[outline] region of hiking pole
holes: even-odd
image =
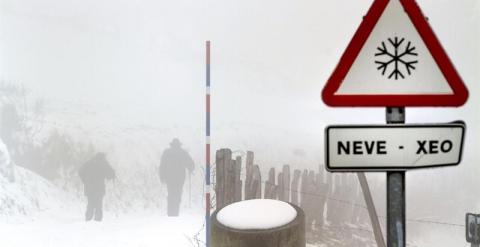
[[[189,172],[189,208],[191,208],[191,174],[193,173]]]
[[[113,189],[114,193],[114,195],[118,200],[119,196],[119,193],[117,185],[117,177],[115,176],[112,180]],[[115,210],[115,217],[118,218],[118,210]]]

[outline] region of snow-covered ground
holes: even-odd
[[[157,208],[137,208],[123,212],[113,207],[105,209],[103,222],[84,222],[84,211],[85,203],[83,199],[59,188],[47,180],[32,172],[20,167],[15,167],[16,182],[12,182],[0,175],[0,233],[1,239],[0,246],[13,247],[24,247],[28,246],[43,247],[77,246],[81,247],[112,246],[125,247],[174,246],[185,247],[196,246],[196,235],[202,242],[204,238],[203,225],[204,217],[202,207],[184,207],[180,217],[167,217],[165,211],[163,203]]]
[[[168,217],[160,212],[141,213],[113,216],[107,211],[103,222],[83,222],[83,212],[75,211],[73,212],[64,212],[57,215],[44,215],[29,222],[13,223],[0,222],[1,246],[16,247],[34,246],[39,247],[59,246],[84,247],[151,247],[166,246],[185,247],[196,246],[194,237],[201,229],[203,222],[203,216],[192,212],[184,214],[180,217]],[[203,239],[203,233],[199,236]]]

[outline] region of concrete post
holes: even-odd
[[[302,209],[295,205],[289,204],[297,210],[297,217],[291,222],[286,225],[276,228],[265,230],[242,230],[229,228],[221,224],[217,219],[218,209],[212,216],[212,247],[279,247],[277,246],[286,247],[306,247],[305,222],[305,215]]]

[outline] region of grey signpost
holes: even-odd
[[[405,172],[410,169],[458,165],[461,160],[466,125],[461,122],[445,124],[405,124],[405,107],[459,107],[466,103],[468,96],[468,90],[456,70],[415,0],[375,0],[353,37],[322,91],[322,99],[326,105],[334,107],[386,107],[386,125],[328,126],[325,131],[325,149],[326,169],[331,172],[387,172],[387,247],[406,247],[405,186]],[[382,243],[381,238],[376,236],[377,242]]]
[[[406,225],[405,210],[406,206],[405,193],[405,171],[387,171],[387,230],[388,228],[387,239],[388,246],[406,246]],[[386,108],[386,120],[387,124],[405,124],[405,108]]]

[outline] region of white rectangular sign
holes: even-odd
[[[326,163],[327,170],[348,172],[361,171],[378,171],[401,170],[430,167],[458,165],[461,160],[465,130],[465,125],[462,121],[457,123],[441,124],[387,125],[347,125],[327,126],[325,135]]]

